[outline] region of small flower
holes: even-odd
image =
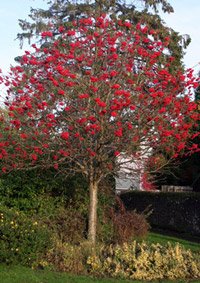
[[[20,136],[22,139],[25,139],[29,136],[27,134],[23,133],[21,133]]]
[[[36,161],[38,158],[39,157],[35,154],[32,154],[31,156],[32,160]]]
[[[65,91],[60,89],[59,91],[58,89],[58,94],[60,95],[64,95],[65,93]]]
[[[67,140],[69,137],[69,133],[68,132],[64,132],[61,134],[61,138],[65,140]]]
[[[123,133],[122,134],[122,129],[119,129],[115,131],[115,136],[120,137],[122,137]]]
[[[89,97],[89,94],[85,93],[83,94],[81,94],[78,96],[80,99],[84,99]]]
[[[112,110],[111,115],[112,117],[116,117],[117,116],[117,112],[113,111]]]
[[[55,170],[57,170],[59,166],[58,166],[57,162],[56,164],[53,165],[55,166],[53,166]]]
[[[119,89],[120,87],[120,85],[118,84],[114,84],[114,86],[113,84],[111,88],[114,89]]]
[[[52,37],[53,35],[54,34],[50,31],[44,31],[46,32],[42,32],[41,35],[43,38],[46,37]]]
[[[65,30],[64,26],[60,26],[58,29],[59,32],[61,33],[65,31]]]

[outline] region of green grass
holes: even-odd
[[[152,232],[150,232],[146,239],[149,243],[159,243],[163,245],[168,243],[166,242],[169,242],[173,244],[177,243],[177,242],[182,245],[187,249],[189,249],[194,252],[200,252],[200,243],[197,243],[185,240],[175,237],[165,235]]]
[[[93,278],[85,276],[79,276],[71,275],[64,273],[59,273],[47,271],[38,271],[23,267],[17,266],[13,267],[9,267],[2,265],[0,265],[0,282],[3,283],[94,283],[147,283],[147,281],[144,282],[140,281],[121,280],[113,279],[101,279]],[[184,283],[189,282],[196,283],[200,283],[200,281],[186,281],[182,280],[170,281],[166,281],[163,280],[159,281],[151,281],[151,283],[155,282],[158,283]]]

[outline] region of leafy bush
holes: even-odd
[[[80,212],[80,211],[70,205],[66,208],[61,206],[60,208],[56,209],[53,215],[43,220],[45,224],[47,224],[48,228],[56,237],[59,241],[67,243],[76,244],[80,242],[85,238],[86,226],[86,220],[84,216]]]
[[[20,264],[24,265],[31,266],[43,256],[51,246],[51,238],[50,234],[45,226],[33,220],[22,212],[11,209],[1,206],[0,209],[0,256],[1,262],[9,264]]]
[[[179,245],[173,246],[169,244],[166,246],[162,246],[159,244],[148,245],[144,243],[136,243],[135,240],[132,244],[125,243],[122,245],[115,245],[105,246],[100,249],[99,253],[88,257],[87,261],[89,273],[93,275],[100,276],[141,280],[170,279],[198,278],[200,274],[200,256],[194,257],[190,251],[184,249]]]

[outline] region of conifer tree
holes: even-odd
[[[159,14],[159,7],[163,12],[172,13],[173,9],[167,0],[139,0],[135,1],[115,0],[84,0],[80,1],[76,0],[51,0],[46,2],[48,3],[47,9],[31,9],[29,17],[29,20],[24,20],[20,19],[19,22],[22,32],[17,35],[21,45],[26,38],[30,42],[35,40],[35,36],[38,39],[41,32],[48,30],[52,27],[53,35],[55,36],[59,34],[58,27],[62,25],[70,29],[73,21],[85,17],[97,16],[103,13],[108,13],[113,18],[128,19],[133,24],[141,23],[142,24],[147,25],[155,31],[157,39],[163,41],[165,37],[170,37],[171,39],[167,48],[168,53],[176,59],[171,66],[172,70],[176,70],[177,66],[182,66],[182,60],[185,48],[187,47],[190,42],[190,37],[187,35],[181,36],[180,34],[169,27],[167,27],[160,17]],[[40,42],[44,44],[44,40]],[[45,41],[46,47],[48,43]]]

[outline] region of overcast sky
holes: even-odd
[[[21,31],[18,25],[18,20],[19,18],[23,19],[27,18],[30,10],[30,6],[42,8],[45,7],[45,2],[42,0],[0,0],[0,30],[1,34],[0,39],[0,67],[3,71],[7,71],[9,69],[9,65],[14,63],[13,58],[23,53],[23,52],[19,47],[19,43],[16,39],[16,35]],[[171,27],[182,34],[188,34],[192,37],[192,42],[188,48],[184,60],[186,67],[192,67],[196,65],[195,70],[200,69],[200,65],[197,65],[200,60],[200,53],[199,49],[200,43],[200,30],[199,26],[200,8],[200,0],[169,0],[173,7],[176,13],[168,15],[164,14],[162,16],[165,21],[167,25]],[[28,50],[28,45],[24,47]]]

